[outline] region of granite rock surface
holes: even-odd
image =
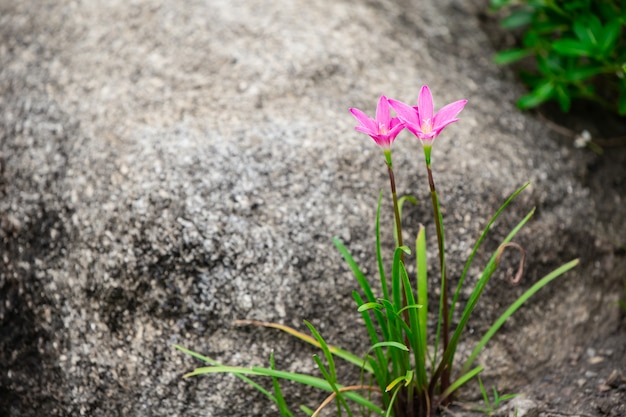
[[[351,296],[356,283],[332,244],[333,235],[341,238],[373,277],[375,200],[388,183],[383,155],[369,138],[354,131],[349,106],[373,113],[379,94],[414,103],[421,84],[429,84],[437,107],[462,98],[470,100],[459,122],[449,127],[434,145],[433,167],[444,209],[451,277],[458,276],[477,236],[503,200],[526,181],[532,183],[494,227],[467,278],[474,281],[497,242],[534,206],[537,215],[517,240],[529,251],[525,279],[521,287],[511,288],[506,281],[506,268],[516,268],[514,255],[486,292],[485,308],[476,314],[470,329],[477,335],[530,284],[561,263],[580,256],[581,266],[514,317],[481,360],[489,366],[486,376],[519,391],[545,372],[543,365],[567,359],[571,348],[613,332],[617,312],[603,307],[616,300],[621,259],[610,248],[620,229],[598,218],[594,190],[587,187],[589,155],[556,138],[537,118],[517,111],[513,101],[522,90],[510,72],[491,63],[493,50],[476,17],[487,4],[461,1],[198,0],[167,2],[153,0],[69,1],[0,1],[0,399],[0,416],[276,416],[270,403],[232,376],[181,378],[200,363],[172,348],[177,343],[232,365],[266,365],[272,348],[280,368],[313,373],[312,349],[272,330],[233,326],[235,319],[255,319],[282,323],[304,330],[303,319],[312,321],[331,342],[364,354],[367,346]],[[431,243],[430,260],[437,258],[423,157],[415,139],[403,133],[393,147],[399,193],[415,195],[420,204],[405,207],[406,238],[410,243],[419,223],[426,224]],[[315,408],[321,396],[287,385],[296,402]],[[383,207],[383,222],[391,222],[389,201]],[[624,207],[618,194],[608,204]]]

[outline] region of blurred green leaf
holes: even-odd
[[[523,37],[522,42],[525,47],[530,48],[534,48],[540,41],[540,36],[536,31],[531,29],[526,32]]]
[[[541,73],[547,78],[554,76],[558,76],[565,72],[565,65],[564,58],[556,53],[551,53],[546,56],[537,56],[537,66]]]
[[[508,29],[516,28],[528,25],[532,22],[533,16],[534,14],[532,9],[523,8],[523,9],[515,10],[509,15],[501,20],[501,27]]]
[[[535,107],[553,97],[555,89],[554,83],[550,80],[546,80],[545,82],[540,85],[528,94],[523,96],[518,100],[517,105],[520,109],[527,109]]]
[[[573,99],[583,97],[604,102],[610,102],[614,111],[622,113],[624,104],[614,98],[623,93],[615,87],[626,76],[626,34],[623,28],[626,24],[626,0],[491,0],[491,3],[510,13],[502,22],[504,28],[516,28],[527,25],[520,34],[522,46],[500,52],[493,57],[497,64],[507,64],[526,57],[534,57],[536,67],[520,69],[520,76],[531,92],[519,99],[518,105],[522,108],[530,108],[546,100],[556,100],[563,110],[570,109]],[[603,82],[604,87],[600,90],[598,82]]]
[[[556,20],[541,20],[533,22],[533,29],[542,34],[552,35],[552,33],[557,32],[564,32],[570,29],[570,23],[561,19]]]
[[[573,22],[573,26],[572,28],[575,34],[582,43],[587,44],[597,44],[597,40],[592,31],[590,26],[588,23],[587,15],[578,18]]]
[[[575,40],[571,39],[563,39],[555,41],[552,45],[552,48],[557,52],[564,55],[575,56],[588,56],[593,55],[593,50],[592,45],[587,44],[580,41]]]
[[[564,4],[562,5],[563,9],[570,12],[582,9],[587,10],[589,9],[589,4],[590,6],[589,0],[568,0],[570,1],[559,2]]]
[[[587,79],[599,74],[603,72],[603,67],[579,67],[575,66],[567,69],[564,75],[565,79],[570,82],[579,82]]]
[[[603,57],[608,57],[615,46],[615,44],[621,32],[622,24],[618,18],[615,18],[607,23],[604,28],[603,35],[599,43],[600,52]]]
[[[602,23],[599,18],[596,14],[587,14],[588,23],[592,36],[594,40],[593,44],[599,44],[603,36],[604,29]]]
[[[491,8],[495,10],[496,10],[509,5],[511,4],[511,0],[491,0]]]
[[[564,112],[568,112],[571,106],[571,98],[566,89],[561,85],[557,85],[555,88],[556,98],[562,111]]]
[[[551,75],[552,73],[552,69],[551,71],[549,64],[548,66],[548,61],[546,57],[539,55],[541,56],[537,56],[537,65],[540,72],[545,75]]]
[[[499,52],[494,57],[494,61],[496,64],[503,65],[511,63],[517,61],[526,57],[532,53],[528,49],[517,48],[515,49],[511,49]]]

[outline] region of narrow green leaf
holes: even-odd
[[[427,255],[426,246],[426,235],[424,226],[420,225],[416,240],[416,263],[417,285],[417,303],[423,306],[418,312],[418,324],[417,333],[419,338],[420,360],[422,369],[418,369],[418,373],[417,378],[421,385],[426,384],[427,379],[425,362],[428,354],[427,349],[428,299]],[[431,368],[435,367],[431,363]]]
[[[478,381],[480,390],[482,394],[484,403],[488,407],[490,406],[490,402],[488,396],[488,395],[485,389],[482,381],[480,377],[478,377]]]
[[[410,331],[407,331],[407,339],[412,348],[414,359],[414,363],[417,373],[418,387],[418,391],[421,392],[427,387],[427,378],[425,362],[426,358],[426,347],[421,345],[422,341],[422,334],[426,329],[420,329],[419,314],[418,310],[422,309],[421,305],[416,304],[415,296],[405,268],[403,265],[401,276],[407,305],[398,312],[401,314],[404,310],[408,316]]]
[[[384,341],[394,341],[399,343],[403,343],[403,337],[401,329],[403,328],[404,322],[398,313],[397,308],[394,304],[388,300],[382,299],[379,301],[385,306],[387,321],[389,332],[388,336]],[[403,357],[399,351],[394,349],[390,349],[389,354],[391,357],[392,375],[400,375],[405,373],[405,362]]]
[[[334,393],[337,405],[338,415],[341,415],[341,406],[347,411],[349,417],[353,417],[350,407],[347,404],[344,398],[342,393],[336,383],[336,379],[325,367],[318,355],[313,355],[313,358],[322,374]]]
[[[385,387],[385,392],[389,392],[390,391],[397,385],[403,381],[406,385],[410,383],[412,379],[413,374],[412,371],[407,371],[407,374],[400,376],[396,378],[390,383]]]
[[[393,303],[388,300],[384,299],[380,299],[380,302],[384,307],[387,312],[388,317],[389,316],[396,316],[398,315],[398,311],[396,307]]]
[[[485,369],[481,366],[479,366],[466,373],[450,385],[441,395],[439,398],[440,402],[445,399],[452,394],[457,390],[463,385],[468,382],[475,377]]]
[[[277,406],[278,406],[281,417],[293,417],[293,415],[288,408],[282,393],[278,379],[275,377],[271,377],[274,389],[274,392]],[[274,352],[271,352],[270,357],[270,368],[275,371],[275,363]]]
[[[486,344],[501,327],[507,319],[521,307],[529,298],[546,285],[556,278],[562,275],[579,264],[579,260],[576,259],[556,269],[538,281],[513,303],[498,319],[491,327],[476,346],[464,364],[461,373],[466,372],[472,364],[480,352]]]
[[[493,59],[496,64],[503,65],[511,63],[519,60],[529,56],[532,52],[531,50],[519,48],[514,48],[516,49],[511,49],[499,52],[495,55]]]
[[[400,389],[396,389],[393,393],[391,400],[385,414],[385,417],[391,417],[392,415],[392,411]]]
[[[315,347],[320,348],[319,343],[314,338],[288,326],[276,323],[256,321],[239,320],[234,323],[242,325],[253,325],[277,329],[285,332]],[[359,367],[362,365],[362,359],[352,353],[335,346],[329,346],[330,351],[336,356]],[[369,372],[373,372],[369,365],[366,369]],[[200,357],[196,356],[200,359],[205,360]]]
[[[353,291],[352,295],[356,302],[358,307],[357,311],[361,312],[362,317],[371,340],[373,344],[378,343],[379,339],[376,331],[369,315],[366,309],[361,309],[365,304],[358,293],[359,292]]]
[[[363,312],[372,309],[378,309],[382,308],[382,305],[379,303],[366,303],[358,307],[357,311],[359,312]]]
[[[320,345],[325,357],[328,364],[330,376],[330,382],[334,383],[337,381],[336,376],[336,370],[333,355],[332,355],[326,342],[322,336],[312,324],[305,319],[304,322]]]
[[[319,378],[307,375],[283,371],[273,370],[267,368],[257,367],[250,368],[230,366],[210,366],[212,367],[197,368],[192,372],[185,375],[185,377],[208,374],[219,373],[226,373],[244,375],[251,375],[271,377],[273,376],[283,379],[292,381],[329,392],[332,392],[332,389],[326,380]],[[369,409],[378,414],[382,415],[384,411],[369,400],[353,391],[348,391],[344,393],[345,397]],[[343,385],[337,385],[338,388],[343,388]]]
[[[374,296],[370,286],[364,274],[360,269],[358,265],[351,255],[347,249],[337,237],[333,238],[333,242],[350,267],[354,274],[365,295],[368,302],[375,302],[376,300]]]
[[[396,308],[401,308],[402,304],[401,292],[402,288],[401,284],[400,269],[401,261],[403,251],[405,254],[408,249],[406,246],[395,248],[394,254],[392,270],[392,301]],[[409,250],[408,254],[410,254]]]
[[[383,341],[385,342],[381,342],[377,343],[370,348],[370,350],[381,347],[392,347],[405,351],[409,351],[409,348],[405,345],[401,343],[397,342],[389,341]]]
[[[421,305],[409,302],[408,305],[399,310],[398,313],[399,314],[403,313],[405,311],[413,311],[421,309],[423,306]],[[408,278],[406,282],[410,284],[408,280]]]
[[[313,415],[315,411],[308,407],[304,405],[301,405],[300,408],[301,412],[302,411],[309,416],[311,416]]]
[[[203,361],[213,365],[217,365],[220,364],[216,361],[200,354],[196,352],[192,351],[181,346],[176,344],[173,344],[174,348],[195,358]]]
[[[384,354],[382,348],[374,348],[377,364],[376,366],[372,365],[366,360],[361,360],[365,369],[366,363],[369,367],[369,372],[373,374],[375,377],[379,386],[383,386],[389,378],[389,368],[387,358]],[[378,335],[374,327],[368,312],[364,311],[361,314],[365,324],[368,334],[373,345],[376,345],[379,341]],[[358,306],[363,305],[363,301],[360,296],[356,291],[353,291],[353,296]],[[387,395],[383,392],[383,400],[387,402],[388,398]],[[389,331],[387,330],[385,340],[389,339]]]
[[[278,404],[278,399],[275,397],[268,391],[257,383],[245,376],[240,374],[232,374],[236,377],[240,379],[259,391],[273,402]],[[219,366],[223,366],[218,362],[178,345],[174,345],[175,348],[191,356],[204,361],[211,364]]]

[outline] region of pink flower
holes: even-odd
[[[372,119],[359,109],[353,108],[349,108],[350,111],[360,124],[354,128],[359,131],[367,134],[380,146],[385,150],[388,150],[393,142],[404,126],[397,117],[390,118],[390,108],[388,100],[383,94],[379,99],[376,111],[376,120]]]
[[[440,109],[437,113],[433,115],[434,110],[432,95],[428,86],[424,85],[421,89],[419,94],[417,107],[412,107],[399,101],[393,100],[389,100],[389,104],[396,112],[402,124],[420,140],[424,146],[430,147],[435,139],[446,126],[459,120],[456,116],[464,107],[468,100],[460,100],[449,104]]]

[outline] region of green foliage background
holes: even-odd
[[[534,60],[533,70],[522,71],[520,75],[531,91],[519,99],[517,105],[522,109],[533,108],[549,100],[556,100],[563,111],[568,113],[573,99],[582,98],[594,101],[621,115],[626,115],[626,41],[624,31],[626,20],[626,0],[491,0],[491,10],[502,13],[501,27],[512,30],[522,30],[521,46],[503,51],[494,56],[498,64],[507,64],[526,58]]]

